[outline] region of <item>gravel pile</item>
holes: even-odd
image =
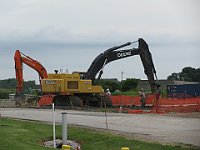
[[[67,140],[67,145],[70,145],[72,150],[80,150],[80,146],[81,148],[80,144],[76,143],[76,142],[71,140]],[[52,148],[54,144],[53,145],[53,140],[49,141],[44,142],[44,146],[47,147]],[[62,146],[62,140],[58,139],[56,139],[56,146],[57,148],[61,148]]]

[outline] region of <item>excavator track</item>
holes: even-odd
[[[106,106],[112,106],[111,101],[108,96],[92,95],[78,95],[74,96],[68,95],[43,95],[39,102],[39,106],[42,107],[49,106],[53,103],[55,104],[56,108],[66,108],[83,107],[103,107],[106,103]]]

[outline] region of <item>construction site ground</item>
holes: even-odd
[[[137,139],[152,142],[158,142],[164,144],[169,144],[176,145],[195,146],[200,147],[200,113],[195,112],[193,113],[179,113],[157,114],[135,114],[113,113],[107,113],[107,120],[109,132],[116,134],[122,135],[132,139]],[[90,128],[95,130],[99,130],[107,132],[105,112],[76,111],[78,110],[56,110],[56,120],[57,124],[61,123],[62,112],[68,112],[68,124],[72,125],[79,126],[86,128]],[[52,119],[52,111],[49,109],[39,109],[17,108],[1,108],[0,110],[2,118],[3,117],[17,118],[20,119],[33,120],[51,123]]]
[[[162,115],[167,116],[176,117],[187,118],[199,118],[200,120],[200,112],[196,112],[186,113],[176,113],[170,112],[172,113],[166,113]]]

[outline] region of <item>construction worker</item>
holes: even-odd
[[[107,89],[106,95],[109,96],[111,95],[111,93],[109,89]]]
[[[140,93],[139,91],[140,97],[141,107],[145,107],[146,103],[146,96],[143,88],[141,88]]]

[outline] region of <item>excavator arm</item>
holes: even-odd
[[[85,78],[94,81],[97,74],[99,73],[97,80],[99,80],[100,79],[102,74],[103,74],[103,70],[104,66],[110,62],[120,59],[133,56],[136,55],[140,55],[141,60],[143,65],[145,74],[146,74],[150,84],[152,92],[155,92],[156,88],[157,88],[155,83],[154,74],[157,80],[156,72],[152,59],[152,57],[147,44],[142,38],[139,38],[138,41],[139,45],[138,48],[127,49],[123,50],[117,50],[119,49],[128,46],[132,44],[131,42],[128,42],[122,45],[113,47],[108,49],[96,57],[89,68],[85,74]]]
[[[99,71],[100,71],[98,78],[99,80],[102,74],[103,74],[103,70],[104,66],[110,62],[127,57],[128,57],[132,56],[137,55],[141,52],[137,49],[133,48],[133,49],[124,50],[114,51],[116,50],[123,47],[130,45],[131,45],[131,42],[128,42],[122,45],[113,47],[108,49],[96,57],[89,68],[86,73],[86,78],[88,79],[95,80],[95,78]]]
[[[37,61],[33,59],[28,56],[25,55],[18,50],[17,49],[14,56],[15,64],[15,69],[17,84],[16,90],[16,94],[19,95],[23,94],[23,63],[27,65],[38,72],[40,79],[43,79],[48,77],[48,75],[46,69]]]
[[[16,89],[16,94],[19,95],[23,94],[23,71],[22,64],[21,55],[19,51],[20,50],[16,50],[14,58],[15,62],[15,71],[17,84]]]
[[[157,81],[158,79],[156,73],[156,72],[152,58],[152,56],[150,52],[147,44],[143,39],[140,39],[138,40],[139,44],[138,49],[139,49],[141,50],[140,57],[144,68],[144,72],[146,75],[148,79],[151,89],[152,93],[156,93],[159,91],[157,91],[158,86],[155,81],[155,77]]]

